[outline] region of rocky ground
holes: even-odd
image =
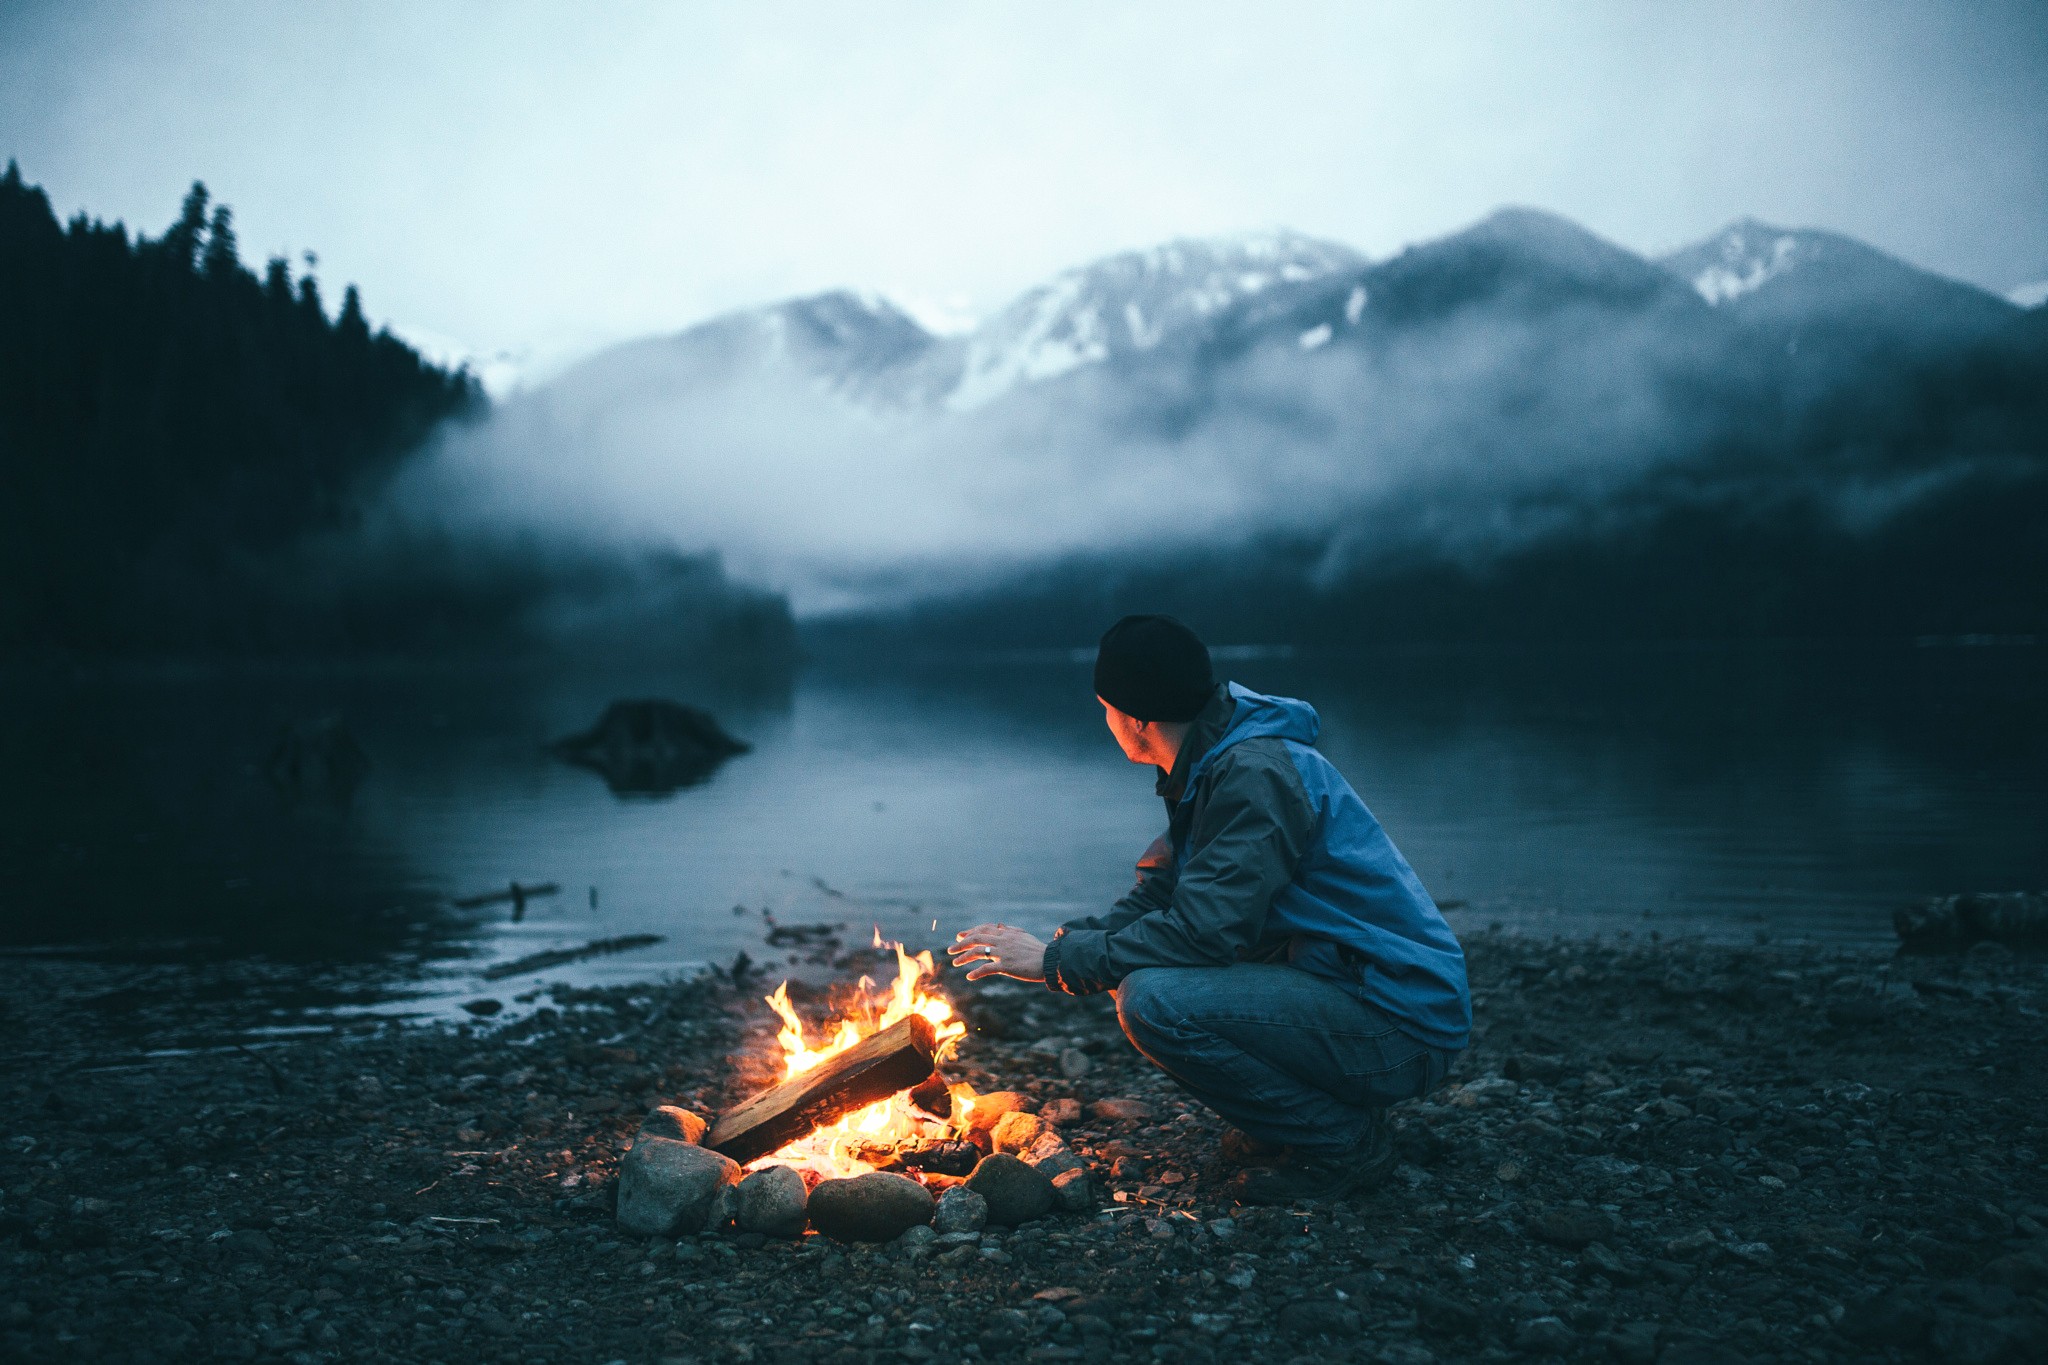
[[[0,1357],[27,1360],[865,1361],[895,1359],[1504,1360],[1534,1357],[1651,1362],[1886,1360],[2019,1361],[2048,1357],[2047,966],[1993,947],[1946,958],[1631,941],[1555,944],[1484,932],[1469,937],[1479,1035],[1446,1089],[1398,1111],[1403,1162],[1382,1189],[1337,1205],[1251,1211],[1228,1206],[1215,1120],[1185,1103],[1121,1042],[1107,1001],[1069,1002],[1033,989],[956,987],[976,1022],[957,1069],[980,1088],[1024,1091],[1093,1168],[1099,1207],[976,1236],[867,1245],[733,1233],[651,1239],[622,1235],[611,1207],[620,1154],[650,1106],[671,1102],[708,1112],[749,1091],[772,1031],[759,980],[567,993],[521,1019],[456,1028],[370,1026],[276,1046],[155,1056],[166,1028],[133,1011],[135,967],[35,960],[6,963],[0,1089]],[[237,968],[222,967],[200,987],[231,993]]]

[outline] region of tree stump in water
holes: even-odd
[[[703,782],[728,758],[747,752],[751,746],[727,733],[708,712],[671,701],[655,699],[615,701],[609,704],[592,730],[557,741],[550,747],[557,756],[599,773],[614,792],[625,794],[663,794]]]

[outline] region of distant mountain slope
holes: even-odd
[[[1703,299],[1749,325],[1768,330],[1795,352],[1801,344],[1823,342],[1867,354],[1887,348],[1917,351],[1987,336],[2010,321],[2015,305],[1984,290],[1913,267],[1852,238],[1825,231],[1781,229],[1746,218],[1699,243],[1661,258],[1664,268],[1693,286]]]
[[[707,496],[643,503],[699,537],[724,536],[847,621],[896,619],[967,638],[1057,637],[1110,606],[1186,597],[1236,603],[1233,632],[1343,633],[1345,620],[1424,634],[1459,630],[1652,634],[1894,629],[1920,633],[2048,618],[2048,566],[2015,531],[2048,485],[2048,316],[1914,268],[1843,236],[1742,223],[1662,261],[1649,261],[1551,213],[1514,207],[1380,262],[1295,234],[1166,246],[1107,258],[1032,289],[966,337],[934,337],[884,301],[837,293],[748,311],[597,357],[536,400],[593,452],[593,467],[676,469]]]

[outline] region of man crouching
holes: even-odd
[[[1168,616],[1130,616],[1102,636],[1093,681],[1110,729],[1129,760],[1155,765],[1170,824],[1139,861],[1139,883],[1105,915],[1068,922],[1046,943],[1022,930],[991,923],[963,931],[949,952],[971,981],[996,973],[1075,995],[1114,991],[1120,1026],[1138,1050],[1239,1131],[1225,1138],[1225,1155],[1264,1162],[1235,1177],[1236,1198],[1248,1204],[1339,1198],[1384,1176],[1395,1160],[1385,1109],[1434,1088],[1467,1042],[1472,1015],[1463,954],[1455,936],[1409,865],[1344,777],[1313,747],[1320,725],[1312,706],[1215,682],[1207,648],[1188,628]]]

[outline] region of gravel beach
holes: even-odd
[[[946,983],[973,1027],[950,1073],[984,1091],[1021,1091],[1088,1165],[1093,1207],[1009,1227],[859,1244],[726,1231],[657,1239],[626,1236],[613,1217],[617,1169],[646,1111],[663,1103],[710,1114],[749,1094],[772,1073],[768,978],[551,993],[544,1007],[463,1026],[374,1024],[267,1046],[156,1054],[189,1038],[191,1009],[157,1019],[131,1004],[150,967],[27,957],[7,961],[0,1068],[0,1357],[24,1360],[560,1361],[1299,1360],[1940,1361],[2015,1362],[2048,1358],[2048,965],[1990,946],[1950,956],[1635,940],[1557,941],[1468,933],[1478,1033],[1445,1088],[1395,1111],[1402,1162],[1383,1187],[1338,1204],[1250,1210],[1230,1205],[1215,1119],[1189,1104],[1123,1042],[1107,998],[1074,1002],[1025,986]],[[231,996],[249,966],[193,970],[192,998]]]

